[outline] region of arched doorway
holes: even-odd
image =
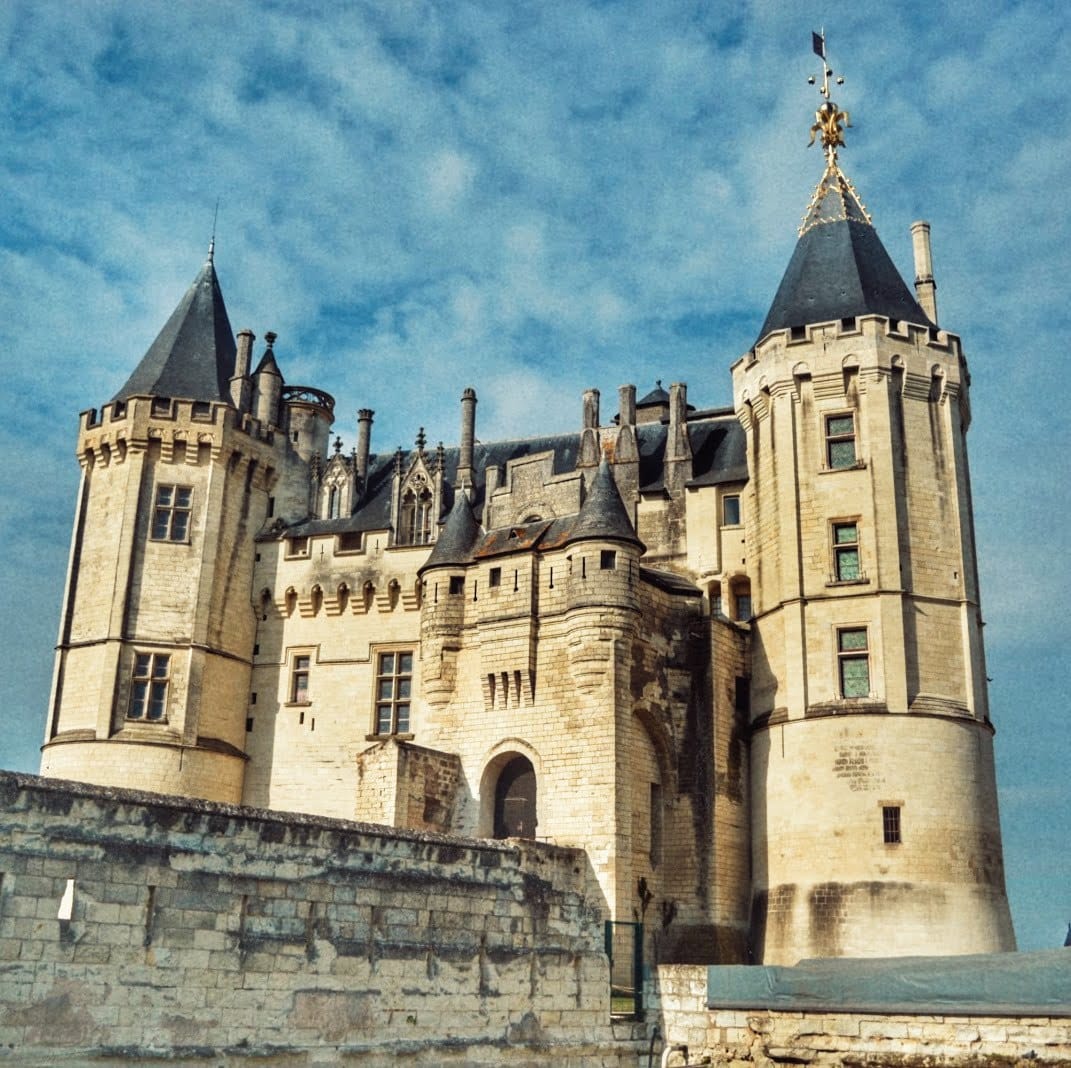
[[[502,769],[495,787],[494,824],[493,834],[495,838],[517,837],[524,838],[534,838],[537,824],[536,811],[536,777],[533,765],[526,757],[518,755],[512,758]]]

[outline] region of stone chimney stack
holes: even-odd
[[[363,407],[357,412],[358,428],[356,452],[356,471],[362,492],[367,481],[367,477],[370,449],[370,437],[374,411]]]
[[[239,412],[246,412],[250,410],[252,386],[250,375],[252,348],[255,337],[254,333],[248,328],[239,332],[237,336],[237,349],[235,370],[230,382],[230,391],[232,400]]]
[[[915,290],[919,304],[933,323],[937,324],[936,285],[933,275],[929,223],[921,220],[913,223],[911,227],[915,269]]]
[[[462,414],[458,468],[456,477],[458,487],[465,491],[471,502],[473,495],[473,459],[475,435],[475,420],[477,396],[473,388],[469,387],[464,390],[461,398]]]
[[[665,469],[664,479],[667,490],[673,495],[683,492],[684,485],[692,478],[692,454],[687,425],[687,386],[683,383],[675,383],[670,386],[669,395],[669,415],[664,465]]]
[[[577,467],[588,467],[597,466],[601,458],[599,438],[600,390],[592,388],[584,391],[583,396],[581,439],[577,463]]]
[[[636,385],[624,385],[619,387],[619,426],[634,426],[636,422]]]

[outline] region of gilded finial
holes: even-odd
[[[815,121],[810,130],[811,135],[808,147],[815,143],[816,135],[820,134],[829,166],[835,166],[837,161],[837,148],[844,145],[843,127],[851,127],[849,113],[839,109],[838,105],[830,99],[829,79],[834,78],[835,84],[841,85],[845,82],[843,76],[835,76],[827,60],[824,30],[820,33],[812,33],[812,45],[814,53],[822,60],[822,81],[819,91],[824,99],[815,114]],[[812,76],[807,79],[809,84],[816,85],[816,78]]]

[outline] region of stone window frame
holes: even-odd
[[[617,554],[616,550],[610,549],[604,549],[600,551],[600,570],[615,570],[617,567]]]
[[[291,649],[288,654],[287,695],[286,706],[303,707],[311,706],[311,669],[313,665],[314,649],[305,647]]]
[[[822,428],[824,444],[824,468],[826,472],[856,469],[864,466],[859,453],[859,431],[857,413],[853,408],[822,413]],[[834,450],[839,446],[843,446],[850,443],[852,455],[850,461],[834,460]],[[836,420],[851,420],[851,429],[837,428],[833,425]]]
[[[167,712],[170,692],[172,654],[168,652],[141,650],[135,649],[130,678],[130,689],[125,718],[129,721],[141,723],[166,724],[168,720]]]
[[[723,494],[721,501],[722,509],[722,527],[738,527],[742,525],[742,508],[741,495],[737,493]],[[735,518],[730,518],[730,513],[735,509]]]
[[[830,585],[866,584],[869,580],[863,565],[861,533],[861,516],[847,516],[832,519],[829,523]],[[853,553],[855,561],[855,575],[848,574],[848,563]],[[854,538],[841,538],[842,533],[846,534],[854,532]]]
[[[903,844],[902,829],[902,817],[903,803],[899,801],[882,801],[880,804],[882,816],[882,824],[883,844],[890,846],[894,846]]]
[[[870,656],[870,628],[865,624],[848,624],[835,626],[835,646],[837,691],[840,698],[846,700],[866,700],[872,696],[872,684],[873,680]],[[858,688],[858,680],[849,679],[848,673],[851,669],[849,665],[856,666],[862,664],[865,669],[865,680],[866,693],[846,693],[849,688]],[[863,645],[850,645],[852,635],[863,635]]]
[[[150,540],[161,543],[182,544],[190,544],[193,506],[193,486],[174,483],[158,483],[155,488],[153,498],[153,510],[150,531]]]

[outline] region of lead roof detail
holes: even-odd
[[[210,247],[208,258],[192,284],[140,362],[113,400],[117,401],[140,395],[176,397],[195,400],[230,403],[229,382],[234,373],[236,360],[236,345],[216,273]]]

